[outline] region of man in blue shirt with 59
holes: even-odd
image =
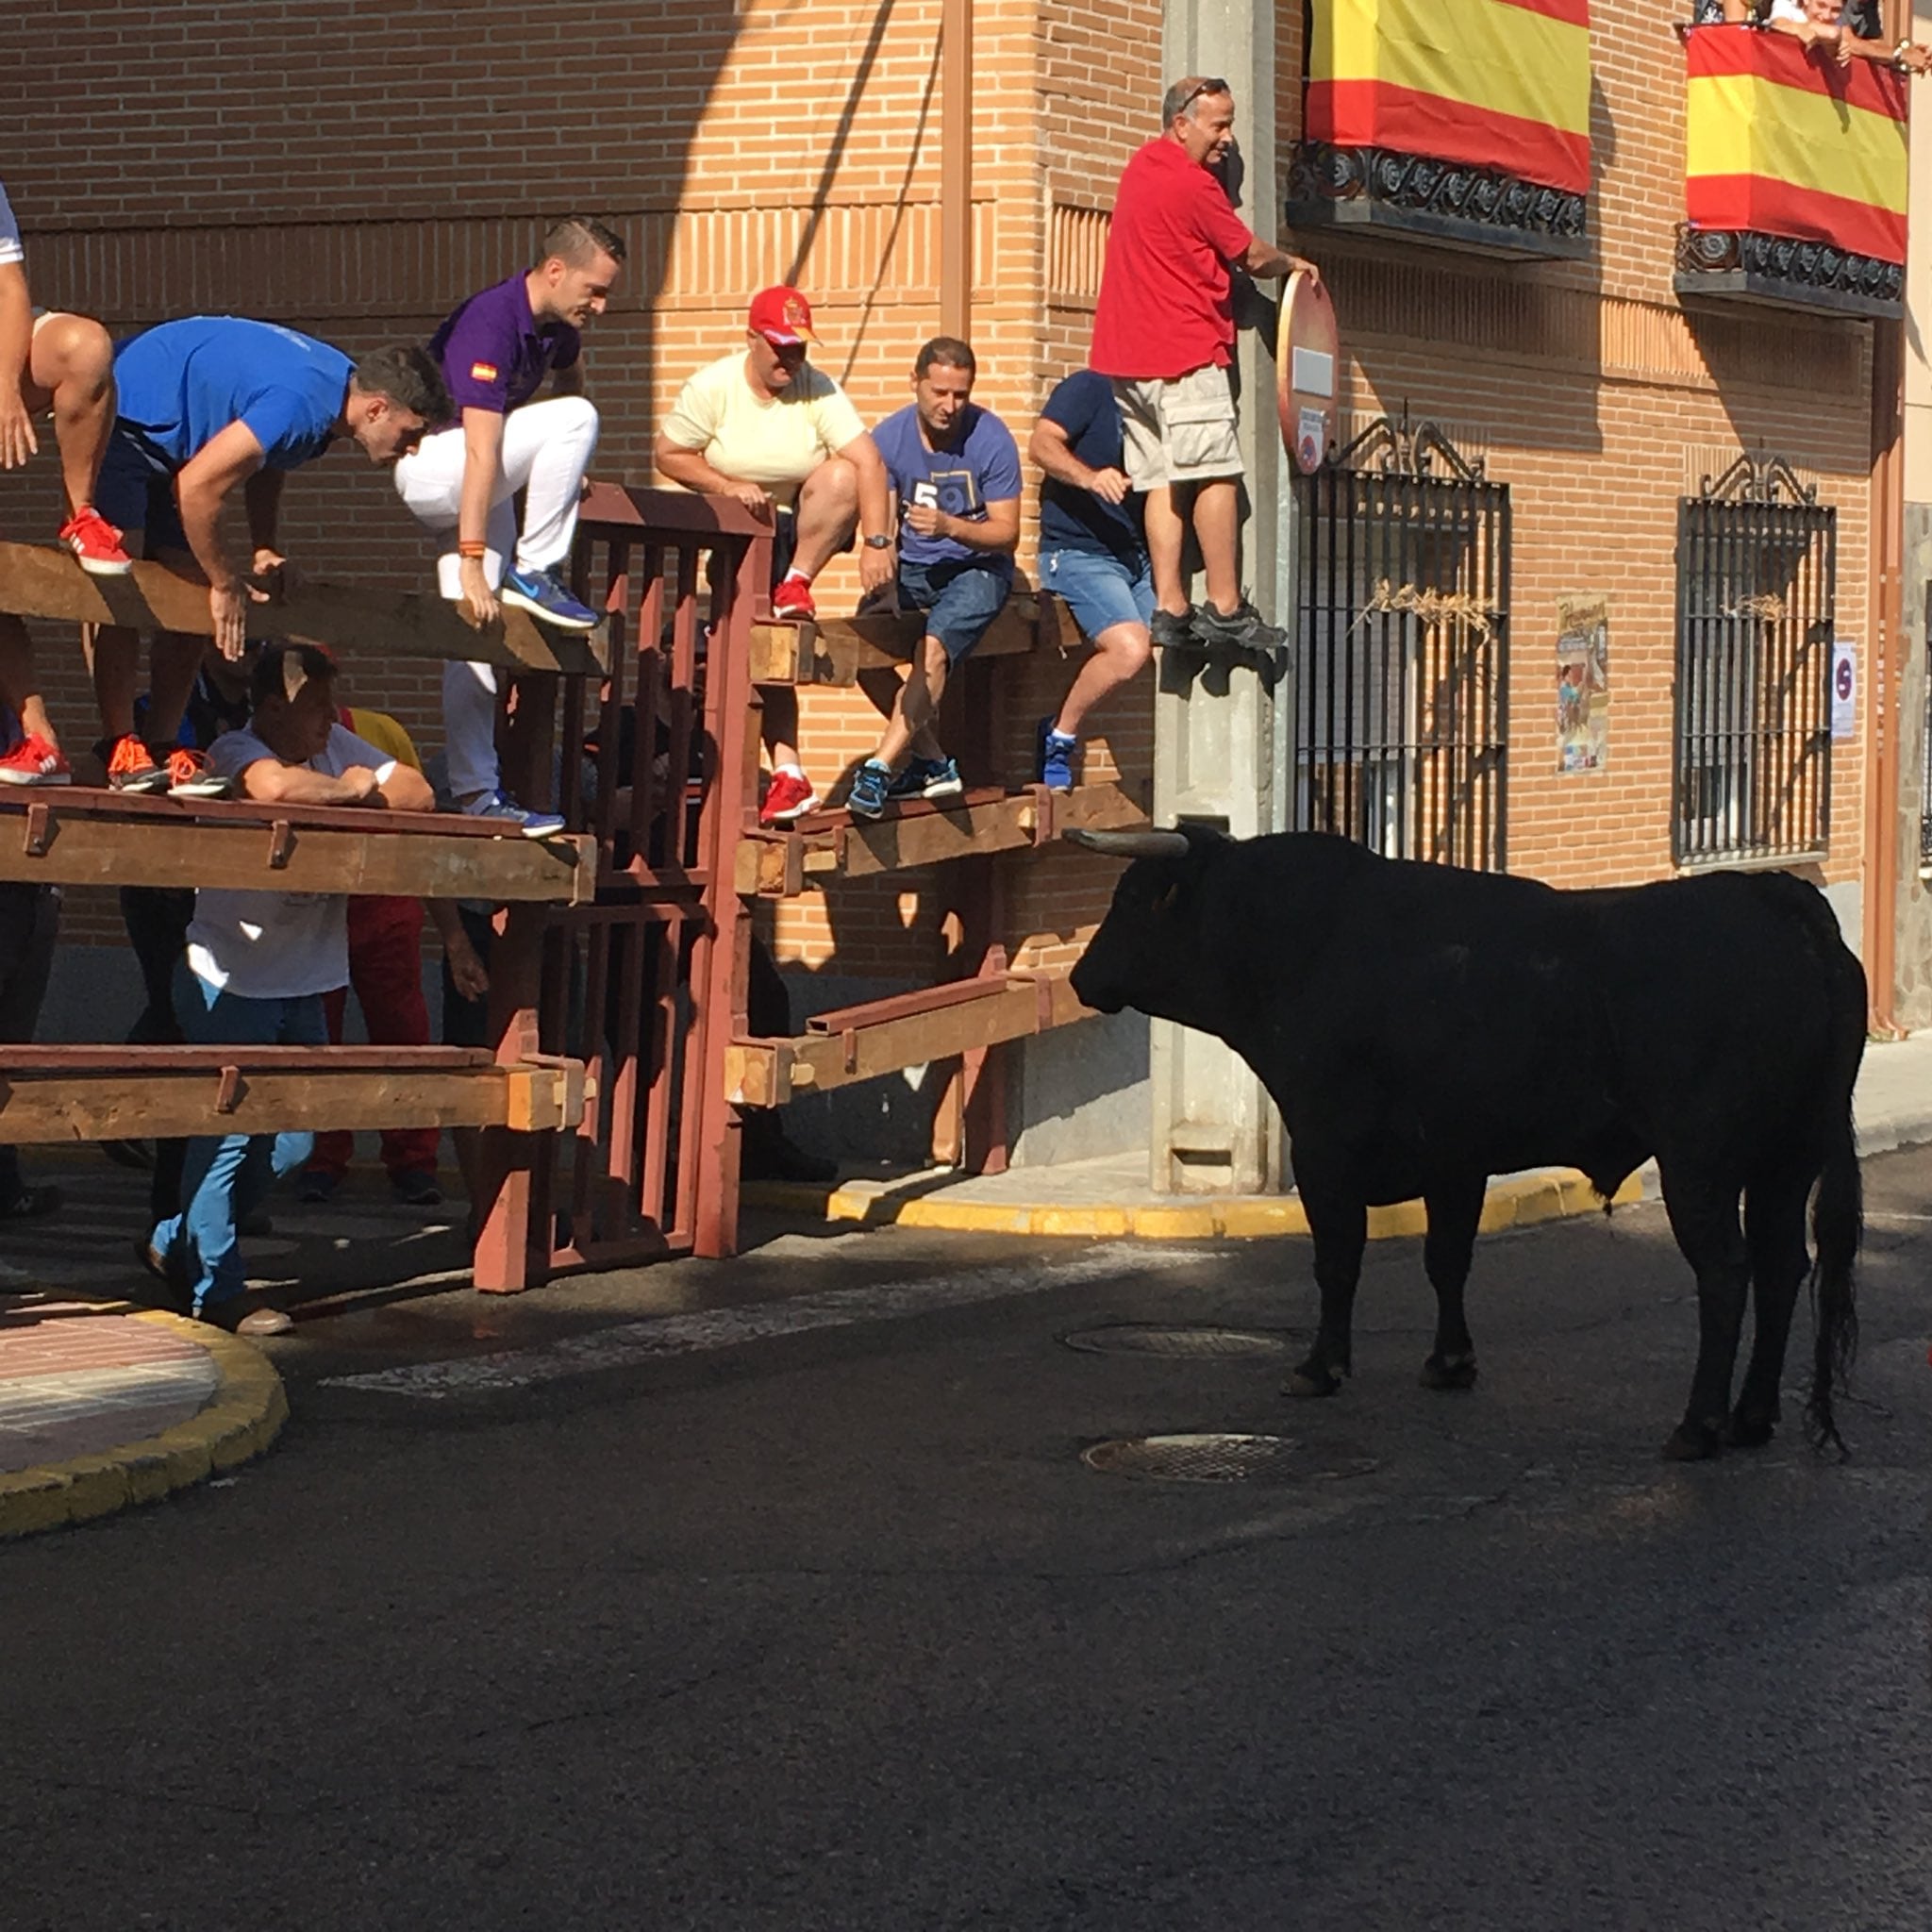
[[[897,498],[899,528],[897,588],[900,608],[924,612],[925,628],[902,686],[891,671],[862,674],[858,682],[889,720],[876,750],[855,775],[846,802],[854,815],[876,819],[890,800],[956,796],[964,789],[956,763],[941,748],[932,726],[950,669],[976,645],[1009,594],[1018,533],[1022,479],[1015,439],[995,415],[971,402],[977,363],[969,343],[940,336],[924,344],[915,362],[912,404],[890,417],[873,432]]]

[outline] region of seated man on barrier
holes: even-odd
[[[323,1045],[327,1038],[323,999],[349,982],[345,896],[201,888],[174,988],[182,1032],[189,1044]],[[413,812],[432,809],[432,791],[422,775],[356,737],[337,722],[333,661],[320,649],[291,642],[264,648],[251,676],[251,724],[216,740],[209,761],[249,799],[297,806],[358,806]],[[146,1264],[180,1293],[192,1316],[244,1334],[278,1333],[292,1325],[284,1312],[250,1305],[238,1241],[238,1224],[262,1201],[274,1180],[301,1165],[311,1150],[309,1133],[195,1137],[187,1147],[181,1210],[156,1227],[145,1249]]]
[[[817,616],[810,585],[828,560],[862,532],[861,586],[869,592],[891,580],[894,563],[888,477],[876,446],[837,380],[808,363],[808,347],[816,342],[809,304],[797,289],[782,286],[763,290],[750,303],[744,352],[734,351],[696,373],[686,383],[654,446],[657,468],[672,481],[692,490],[729,495],[774,526],[770,602],[775,618],[806,621]],[[761,824],[786,824],[815,808],[820,798],[802,770],[798,748],[798,706],[795,691],[774,686],[762,692],[762,728],[773,773],[758,814]]]
[[[257,580],[284,567],[275,546],[280,495],[287,472],[319,458],[338,441],[353,441],[374,463],[393,464],[450,408],[448,396],[433,363],[420,348],[375,349],[357,361],[329,344],[276,325],[231,317],[199,316],[161,324],[121,343],[116,350],[117,415],[102,468],[96,507],[139,553],[207,579],[213,641],[232,660],[244,651],[249,603],[267,601]],[[169,752],[202,659],[207,635],[158,632],[145,738],[137,734],[134,716],[140,636],[134,628],[101,625],[92,641],[93,679],[105,737],[99,749],[111,789],[135,792],[206,787],[206,763],[196,753]],[[224,509],[238,495],[245,502],[251,554],[246,566],[235,560],[220,528]]]
[[[33,419],[52,410],[69,516],[58,537],[90,575],[125,575],[132,566],[116,531],[93,508],[93,494],[114,414],[111,341],[102,325],[82,316],[34,311],[28,289],[20,231],[5,192],[0,186],[0,471],[19,468],[39,450]],[[21,618],[0,613],[0,703],[15,713],[21,729],[0,760],[0,783],[35,786],[70,783],[71,767],[49,718],[35,673],[31,639]]]
[[[430,436],[396,468],[396,485],[408,508],[437,537],[439,587],[445,599],[464,602],[483,624],[495,619],[499,599],[550,625],[581,632],[594,627],[598,615],[575,596],[557,574],[572,551],[585,475],[599,441],[599,411],[583,393],[581,329],[602,313],[627,252],[623,239],[600,221],[567,215],[545,234],[536,265],[468,298],[443,321],[429,343],[461,417],[456,425]],[[451,661],[442,675],[444,726],[452,785],[460,811],[509,821],[530,838],[550,838],[564,827],[557,814],[526,808],[503,791],[496,741],[500,685],[493,665]],[[525,495],[521,530],[513,497]],[[547,379],[552,393],[537,399]]]
[[[968,342],[942,335],[924,343],[915,359],[912,404],[888,418],[874,434],[897,496],[900,536],[896,588],[900,608],[924,613],[925,626],[901,686],[892,671],[862,674],[860,686],[889,720],[876,750],[855,775],[846,803],[856,816],[877,819],[891,800],[956,796],[964,789],[957,765],[939,743],[933,725],[950,670],[978,643],[1010,593],[1023,479],[1014,437],[997,416],[971,401],[977,361]]]
[[[1124,426],[1112,382],[1091,370],[1080,370],[1061,380],[1049,396],[1030,439],[1028,456],[1041,467],[1040,589],[1064,600],[1093,649],[1074,680],[1057,716],[1040,720],[1037,777],[1052,791],[1073,790],[1079,729],[1089,711],[1138,674],[1150,660],[1154,589],[1137,497],[1125,474]]]

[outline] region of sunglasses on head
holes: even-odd
[[[1180,100],[1174,112],[1177,116],[1188,109],[1195,100],[1206,96],[1231,92],[1228,82],[1223,77],[1203,77]]]

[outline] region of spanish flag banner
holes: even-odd
[[[1314,0],[1304,130],[1309,140],[1344,147],[1381,147],[1504,173],[1573,193],[1588,193],[1591,177],[1590,96],[1591,83],[1588,0]]]
[[[1846,66],[1784,34],[1740,25],[1712,25],[1687,29],[1686,193],[1688,221],[1693,229],[1744,229],[1814,242],[1897,264],[1906,259],[1908,162],[1907,79],[1889,68],[1856,58]]]

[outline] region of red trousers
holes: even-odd
[[[421,902],[406,896],[351,897],[348,907],[348,946],[351,985],[362,1012],[369,1040],[373,1045],[427,1045],[431,1040],[427,1009],[422,988],[421,941],[424,913]],[[436,1171],[441,1135],[436,1128],[383,1129],[380,1136],[382,1160],[391,1178],[412,1171]],[[348,1166],[355,1140],[351,1131],[318,1133],[307,1169],[341,1174]],[[348,988],[324,995],[330,1041],[341,1042]]]

